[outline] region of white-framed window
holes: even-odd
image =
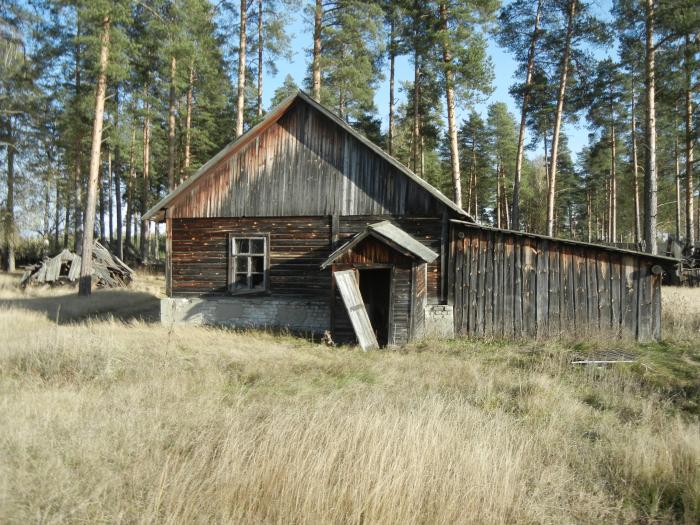
[[[265,235],[244,236],[229,234],[229,270],[228,289],[230,294],[260,293],[268,290],[269,250],[269,237]]]

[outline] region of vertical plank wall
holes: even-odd
[[[614,252],[592,246],[574,245],[552,239],[528,237],[510,232],[453,224],[450,231],[450,299],[454,307],[456,334],[498,337],[556,337],[563,334],[585,335],[599,333],[612,333],[641,340],[659,339],[660,335],[661,294],[661,276],[652,274],[653,259]]]

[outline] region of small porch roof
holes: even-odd
[[[332,253],[321,265],[321,269],[325,269],[341,256],[350,250],[368,237],[373,237],[386,244],[397,251],[407,256],[420,259],[428,264],[438,258],[438,254],[424,245],[406,232],[389,221],[383,221],[381,222],[368,225],[365,230],[359,233]]]

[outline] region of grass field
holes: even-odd
[[[154,323],[160,282],[155,277],[142,278],[132,291],[99,291],[87,300],[79,300],[71,290],[17,290],[17,276],[0,276],[0,523],[507,523],[699,523],[700,513],[700,290],[664,290],[664,342],[644,345],[608,340],[577,342],[429,341],[395,351],[361,352],[354,348],[330,348],[289,336],[198,327],[166,327]],[[621,349],[637,355],[637,363],[603,368],[570,365],[571,356],[601,349]]]

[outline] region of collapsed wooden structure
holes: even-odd
[[[51,258],[47,258],[37,264],[27,267],[19,284],[23,287],[28,285],[73,283],[79,279],[82,262],[81,256],[66,249]],[[92,275],[95,280],[95,285],[99,287],[125,287],[133,280],[134,271],[99,242],[95,240],[93,247]]]
[[[281,327],[320,334],[330,330],[334,341],[359,341],[363,346],[396,345],[431,334],[513,337],[609,332],[644,339],[660,337],[660,274],[676,260],[622,249],[494,229],[477,224],[465,211],[301,91],[285,100],[256,126],[228,146],[146,213],[143,218],[166,222],[166,297],[160,308],[163,322],[217,323],[243,327]]]

